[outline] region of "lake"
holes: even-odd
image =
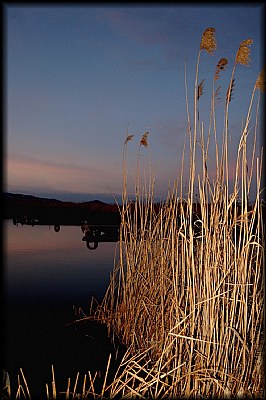
[[[56,387],[58,391],[66,391],[68,378],[71,378],[71,387],[73,388],[77,372],[83,377],[89,370],[92,372],[101,370],[104,374],[110,352],[115,350],[107,336],[105,325],[93,323],[65,326],[75,319],[73,306],[81,307],[87,315],[92,295],[100,302],[108,286],[111,272],[113,268],[116,242],[103,242],[94,250],[90,250],[82,239],[84,235],[80,226],[62,226],[57,233],[52,226],[14,225],[12,220],[6,220],[3,227],[4,245],[4,261],[3,274],[5,306],[4,337],[6,361],[5,367],[8,371],[11,379],[12,399],[17,389],[17,378],[20,368],[22,368],[27,381],[32,398],[46,398],[45,383],[51,387],[52,377],[51,366],[54,365]]]

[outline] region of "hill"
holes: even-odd
[[[3,219],[25,219],[34,221],[40,224],[78,225],[80,225],[85,220],[92,224],[120,224],[120,216],[118,206],[113,204],[108,204],[98,200],[79,203],[62,201],[61,200],[38,197],[32,195],[28,195],[13,193],[3,193]]]

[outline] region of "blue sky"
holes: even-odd
[[[134,5],[82,4],[37,5],[18,3],[5,4],[4,24],[6,109],[5,142],[5,173],[4,178],[6,191],[52,197],[64,200],[84,201],[96,198],[109,201],[113,197],[111,193],[120,194],[122,187],[122,167],[123,145],[127,129],[129,134],[135,134],[134,139],[128,143],[128,171],[133,177],[139,140],[145,131],[149,131],[149,152],[156,175],[155,180],[155,195],[164,199],[170,180],[170,186],[177,179],[180,172],[182,150],[187,127],[184,74],[185,62],[187,70],[188,95],[192,113],[196,61],[203,31],[210,26],[216,29],[217,51],[212,55],[202,51],[199,73],[199,81],[204,80],[204,94],[201,99],[201,117],[208,126],[212,80],[216,65],[222,56],[228,58],[228,65],[220,79],[221,97],[225,96],[237,50],[243,40],[252,38],[254,42],[251,47],[251,64],[247,67],[239,65],[236,72],[234,97],[230,104],[230,147],[233,165],[242,123],[246,116],[252,90],[263,64],[263,36],[264,8],[262,3],[253,3],[218,4],[214,6],[209,4],[163,3]],[[141,148],[143,169],[148,162],[148,150]],[[221,122],[224,108],[222,100],[217,111],[217,123]]]

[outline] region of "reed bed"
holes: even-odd
[[[262,397],[264,392],[263,371],[263,285],[264,245],[263,216],[261,195],[262,169],[262,154],[255,159],[257,126],[251,126],[251,111],[256,93],[263,88],[261,73],[254,85],[246,120],[239,138],[239,144],[235,161],[235,177],[232,185],[229,178],[228,140],[230,104],[235,83],[235,72],[238,64],[249,65],[251,38],[242,42],[237,52],[225,101],[222,143],[219,147],[215,113],[216,83],[229,61],[223,57],[218,63],[214,75],[209,127],[206,133],[199,117],[199,104],[203,91],[203,80],[198,84],[201,51],[212,53],[216,50],[215,28],[209,28],[203,33],[196,68],[194,103],[194,122],[190,123],[189,106],[187,101],[189,178],[188,188],[184,189],[182,179],[185,160],[187,156],[184,149],[181,178],[168,193],[167,199],[158,208],[154,203],[154,179],[151,173],[148,182],[141,183],[141,175],[138,158],[135,181],[135,199],[133,203],[128,199],[126,154],[128,142],[134,137],[127,133],[124,145],[124,186],[121,213],[120,246],[120,259],[114,270],[103,302],[92,310],[93,317],[106,324],[114,339],[118,339],[129,349],[110,389],[110,396],[153,398],[213,396],[227,397],[248,395]],[[209,175],[209,151],[211,139],[215,144],[216,176],[212,180]],[[250,204],[251,179],[256,180],[256,193],[254,202]],[[140,139],[139,148],[148,147],[148,131]],[[253,151],[249,160],[247,144],[253,134]]]
[[[155,180],[151,167],[148,180],[143,180],[140,164],[140,152],[149,148],[148,131],[143,134],[139,143],[134,190],[136,199],[132,202],[128,196],[127,147],[134,136],[127,131],[123,150],[123,182],[119,252],[119,261],[115,264],[108,289],[100,305],[94,300],[88,318],[107,324],[114,343],[122,343],[127,349],[113,379],[108,384],[105,378],[101,393],[95,394],[94,379],[90,374],[84,382],[79,398],[182,398],[211,397],[226,398],[246,396],[264,398],[263,348],[264,294],[264,228],[262,192],[262,153],[256,157],[260,91],[264,90],[264,72],[260,74],[254,85],[246,118],[239,136],[238,150],[234,160],[229,160],[228,141],[230,105],[235,84],[235,73],[239,64],[249,65],[251,39],[243,40],[237,52],[224,102],[224,120],[222,128],[216,125],[216,101],[219,91],[217,82],[228,67],[228,60],[224,57],[218,62],[213,76],[209,126],[200,119],[200,100],[203,95],[204,80],[198,82],[201,53],[206,52],[212,54],[216,51],[215,28],[208,28],[202,35],[196,66],[193,113],[190,118],[188,96],[186,97],[187,117],[187,128],[180,177],[169,190],[166,200],[158,205],[154,203],[154,188]],[[76,384],[71,393],[69,384],[65,393],[65,399],[75,398]],[[254,201],[250,203],[252,182],[257,186]],[[54,385],[47,395],[48,400],[56,398]],[[188,186],[183,185],[184,171],[189,171]],[[233,183],[230,177],[232,161],[235,166]],[[210,166],[210,158],[215,159],[215,168]],[[251,124],[253,111],[255,107],[255,123]],[[210,155],[211,142],[215,151]],[[217,139],[222,133],[222,143]],[[252,142],[252,152],[247,146]],[[212,167],[212,178],[209,172]]]

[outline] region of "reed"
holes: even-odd
[[[133,396],[149,398],[213,396],[224,397],[249,395],[263,397],[264,389],[262,360],[263,340],[263,257],[264,241],[262,199],[262,154],[255,159],[257,124],[253,129],[250,123],[255,94],[264,87],[263,72],[259,76],[253,89],[245,124],[239,138],[239,144],[235,161],[235,176],[231,193],[229,186],[228,133],[230,104],[235,83],[235,72],[238,64],[247,65],[250,60],[251,38],[242,42],[237,52],[225,100],[223,138],[220,149],[217,138],[216,110],[215,99],[217,95],[216,83],[229,61],[225,58],[220,59],[214,73],[209,128],[206,136],[203,121],[199,121],[199,104],[203,91],[203,80],[198,84],[201,51],[205,50],[211,54],[216,50],[215,28],[209,28],[203,33],[196,68],[194,103],[194,126],[191,126],[188,103],[189,169],[189,185],[186,197],[182,181],[169,190],[167,198],[157,209],[154,203],[154,178],[150,177],[149,184],[142,184],[139,167],[137,168],[134,205],[128,199],[127,186],[126,147],[124,147],[124,188],[121,212],[120,247],[120,259],[114,270],[103,302],[92,311],[92,316],[107,325],[115,340],[121,341],[128,349],[110,389],[111,397],[119,396],[125,398]],[[209,173],[209,146],[212,139],[215,144],[216,177],[211,180]],[[254,204],[250,204],[250,179],[256,179],[256,194]],[[248,159],[247,138],[253,134],[252,160]],[[139,148],[148,146],[147,131],[139,141]],[[198,150],[201,157],[201,169],[196,164]],[[197,204],[195,202],[195,185],[199,188]],[[127,132],[125,145],[134,137]],[[251,166],[249,174],[246,165]],[[255,112],[258,119],[258,106]]]
[[[243,128],[239,135],[238,150],[234,161],[235,171],[231,192],[229,186],[229,166],[228,143],[229,112],[238,64],[247,65],[250,61],[251,38],[242,42],[237,52],[224,104],[224,126],[218,128],[216,118],[216,102],[220,92],[217,82],[228,67],[228,60],[224,57],[218,62],[213,76],[209,126],[206,132],[204,121],[200,120],[200,100],[203,95],[203,80],[198,84],[200,57],[203,50],[210,54],[216,51],[215,28],[208,28],[202,36],[196,65],[193,118],[190,118],[188,98],[186,93],[188,147],[184,144],[180,179],[169,189],[166,200],[159,205],[154,204],[154,188],[155,180],[149,160],[150,172],[148,181],[142,177],[140,165],[140,152],[149,150],[148,132],[144,133],[139,141],[135,181],[135,202],[129,200],[128,189],[127,146],[134,136],[127,129],[123,152],[123,185],[119,247],[119,261],[115,264],[103,302],[92,301],[89,318],[107,324],[114,343],[121,342],[127,349],[113,379],[107,384],[108,371],[112,361],[109,357],[106,373],[100,395],[95,392],[95,380],[89,372],[81,387],[79,398],[152,398],[217,397],[224,398],[250,396],[264,399],[263,360],[263,324],[264,312],[263,301],[264,229],[262,193],[262,153],[256,158],[258,119],[260,92],[264,90],[264,71],[260,74],[254,85],[249,107]],[[215,176],[210,177],[210,142],[214,142]],[[66,399],[76,398],[78,376],[72,392],[69,380],[65,394]],[[189,179],[188,188],[184,187],[183,176],[185,159],[189,160]],[[54,374],[51,391],[47,386],[47,399],[56,398]],[[255,201],[250,205],[251,181],[256,185]],[[248,158],[248,139],[253,141],[251,159]],[[251,126],[251,114],[255,106],[256,125]],[[218,131],[223,133],[222,144],[218,140]],[[257,93],[257,107],[255,101]]]

